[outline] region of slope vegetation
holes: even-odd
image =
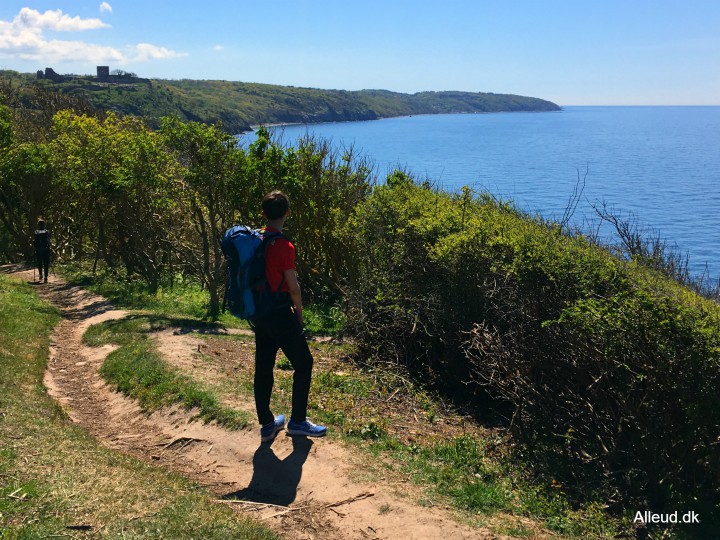
[[[253,125],[277,123],[306,123],[369,120],[381,118],[421,114],[508,112],[523,111],[555,111],[560,109],[556,104],[542,99],[506,94],[460,92],[425,92],[406,94],[382,90],[349,91],[291,87],[256,83],[196,80],[157,80],[129,77],[113,79],[109,82],[100,82],[93,77],[62,77],[54,81],[47,80],[37,81],[34,76],[5,71],[0,73],[0,78],[16,80],[28,85],[43,84],[62,93],[85,98],[99,109],[146,117],[155,127],[162,116],[177,115],[182,119],[210,123],[222,122],[228,132],[237,133],[248,130]]]

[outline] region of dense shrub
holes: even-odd
[[[262,128],[257,131],[257,139],[249,148],[247,159],[247,175],[256,181],[255,199],[252,203],[252,212],[259,217],[259,202],[264,194],[274,189],[281,189],[290,197],[292,214],[286,224],[285,233],[297,243],[298,270],[303,281],[304,295],[322,302],[338,301],[345,277],[352,270],[353,258],[348,244],[338,233],[355,207],[368,196],[374,183],[371,166],[367,159],[350,148],[339,150],[333,148],[329,141],[307,136],[300,140],[295,148],[285,146],[282,141],[272,137],[266,129]]]
[[[708,521],[718,508],[720,422],[715,413],[720,407],[720,308],[641,266],[619,260],[581,237],[569,237],[558,227],[540,223],[491,198],[437,193],[397,174],[359,206],[348,226],[348,235],[354,235],[357,261],[350,316],[362,352],[381,361],[404,362],[419,376],[479,405],[483,390],[513,406],[510,426],[523,453],[577,495],[598,490],[610,503],[643,504],[652,510],[701,509]]]

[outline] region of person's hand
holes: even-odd
[[[293,305],[291,309],[291,310],[296,316],[301,327],[304,325],[302,310]]]

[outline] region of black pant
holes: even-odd
[[[277,351],[281,349],[289,360],[294,370],[292,392],[292,409],[291,420],[301,422],[306,419],[313,361],[303,330],[296,316],[290,309],[286,308],[268,317],[255,321],[255,340],[256,344],[254,384],[254,393],[258,418],[261,425],[266,425],[274,421],[274,416],[270,408],[270,401],[274,380],[274,369]]]
[[[46,279],[48,275],[50,257],[50,251],[36,251],[36,266],[39,271],[39,276],[41,280],[44,274]]]

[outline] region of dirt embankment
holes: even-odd
[[[192,414],[177,408],[146,415],[136,403],[109,388],[99,376],[100,366],[113,347],[90,348],[82,344],[82,335],[90,325],[124,316],[125,312],[113,308],[105,299],[52,276],[49,283],[36,286],[39,295],[62,310],[63,316],[52,337],[50,361],[45,380],[49,393],[60,402],[72,420],[91,432],[103,445],[186,475],[204,486],[217,496],[220,504],[228,504],[238,511],[251,512],[274,528],[285,538],[343,539],[434,539],[501,538],[488,531],[466,526],[453,519],[449,510],[422,507],[413,503],[412,497],[402,496],[403,486],[363,479],[361,461],[352,451],[330,438],[314,440],[280,434],[272,444],[260,444],[257,425],[251,429],[234,432],[192,421]],[[164,333],[158,337],[160,350],[168,361],[186,369],[199,343],[193,336]],[[32,272],[24,271],[16,275],[31,282]],[[253,403],[244,403],[243,407],[252,413]]]

